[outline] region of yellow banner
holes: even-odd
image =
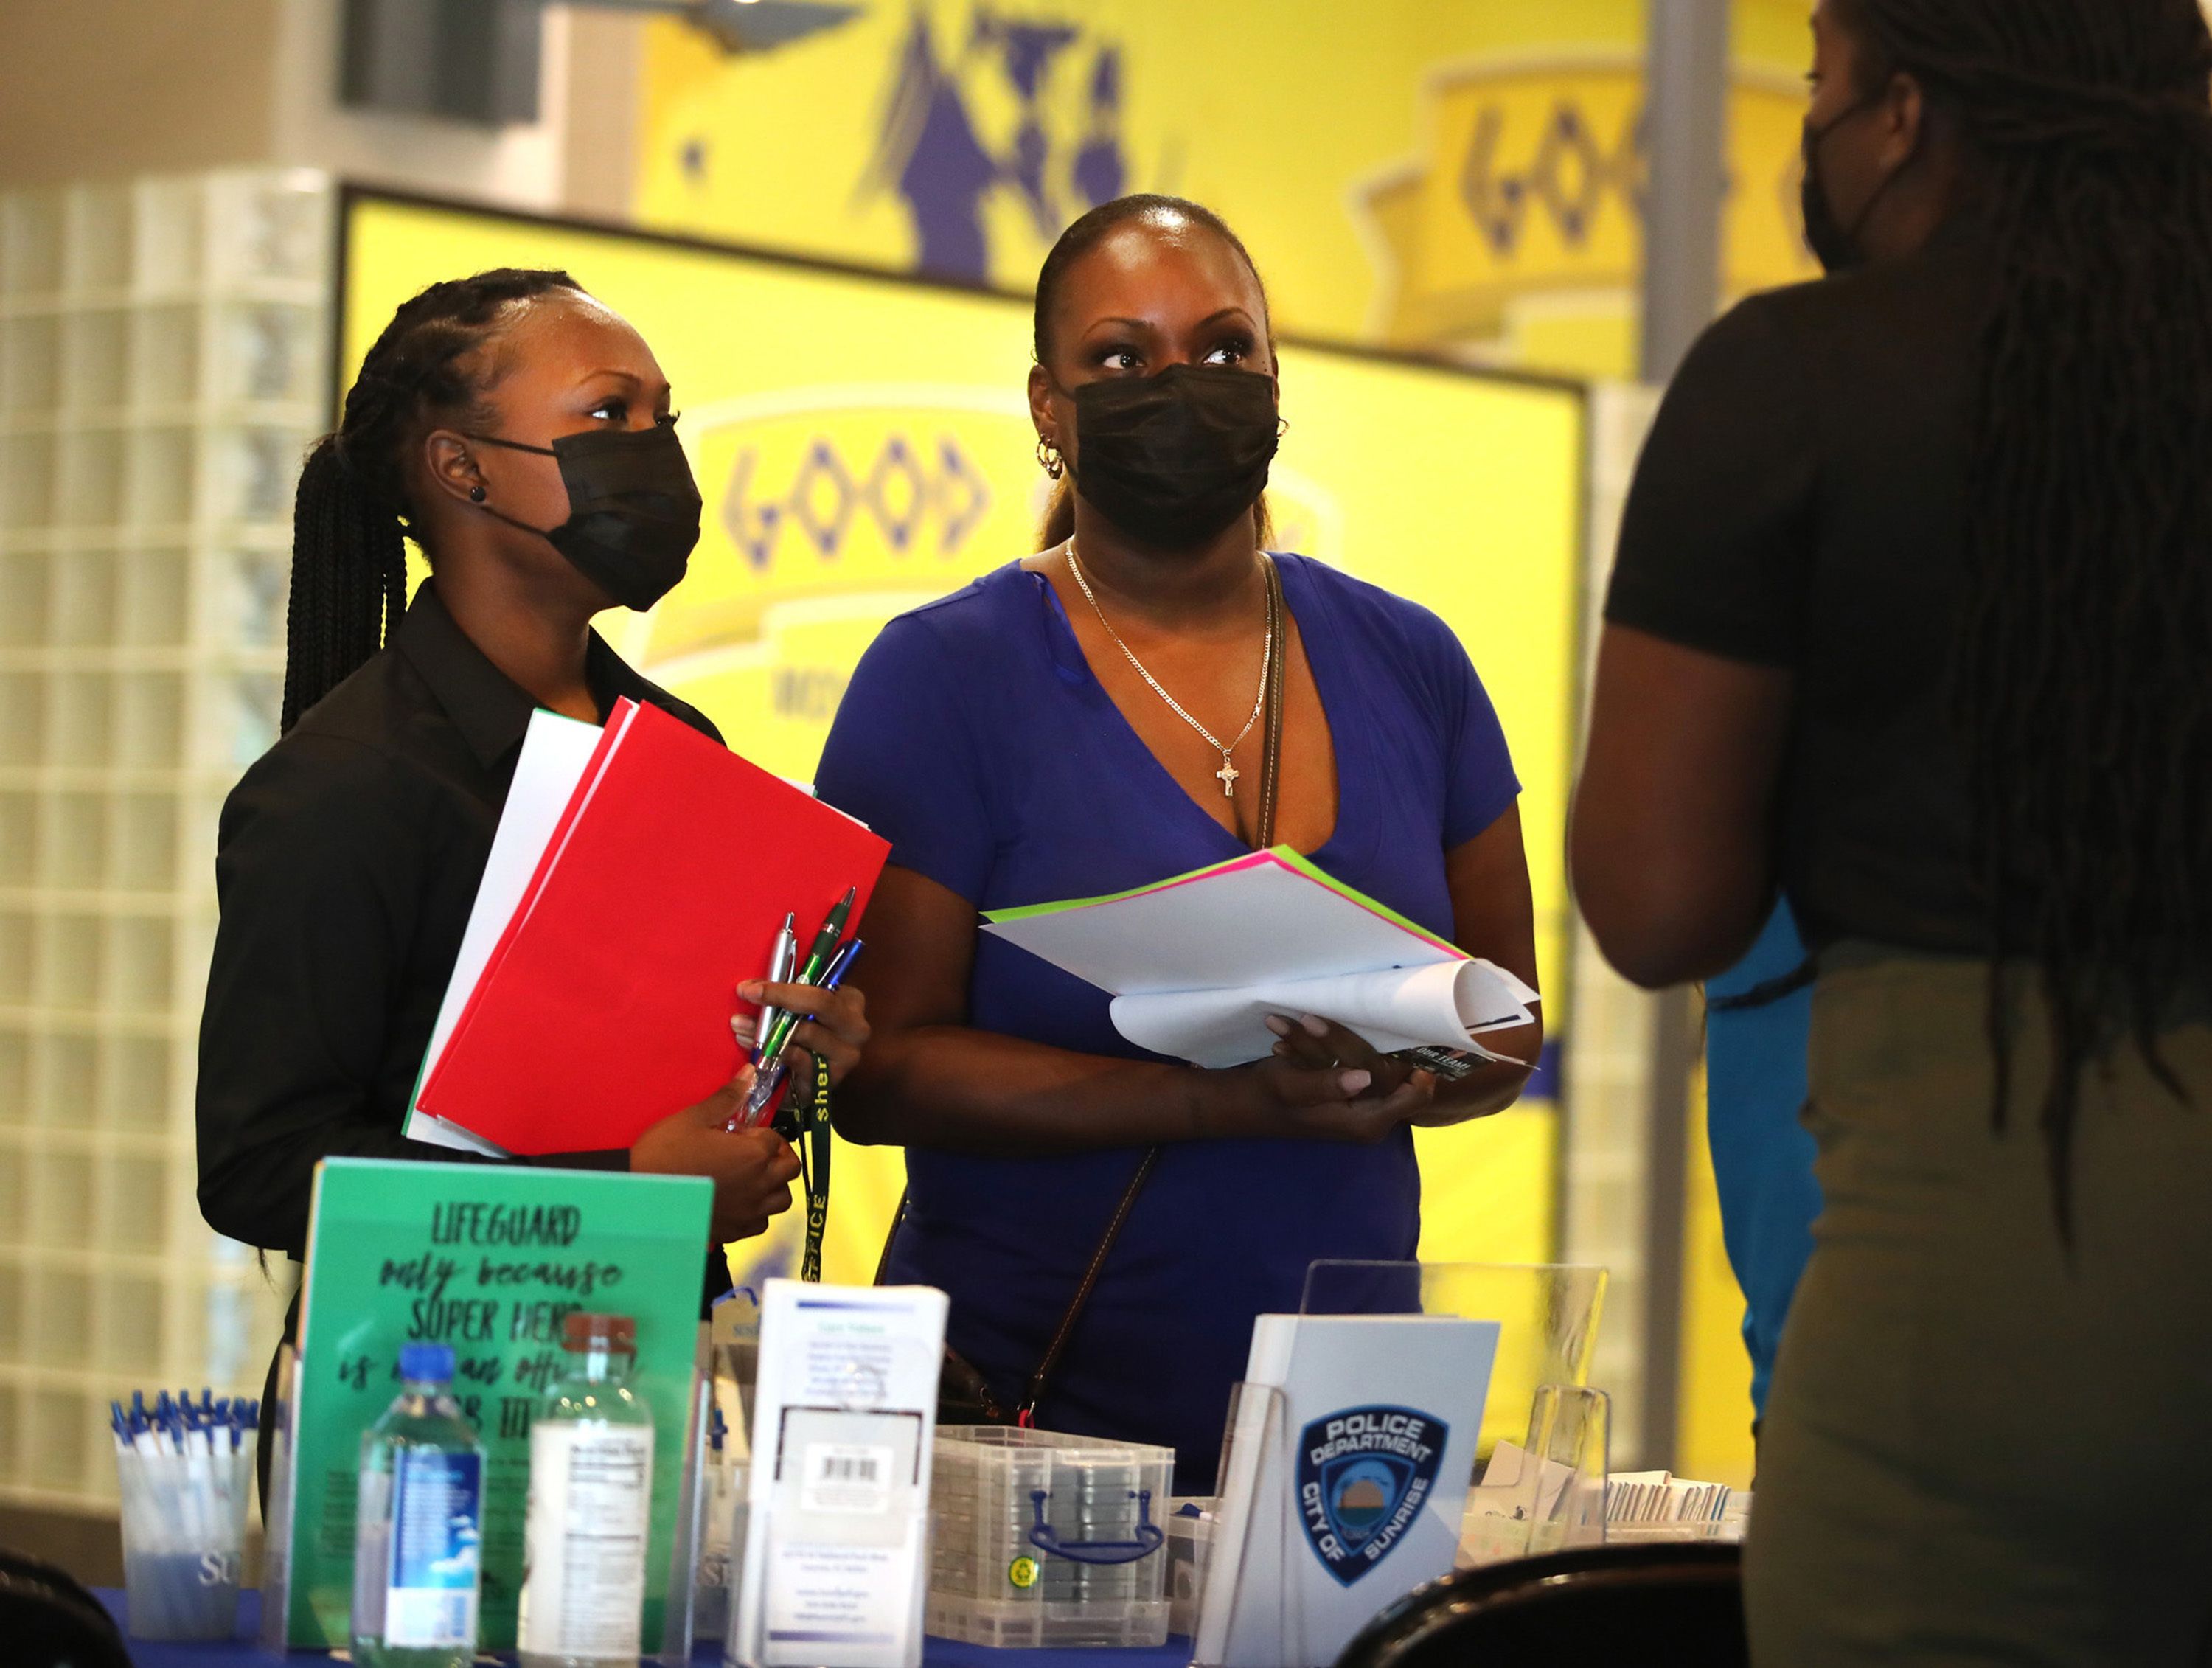
[[[1058,231],[1092,204],[1128,191],[1164,191],[1197,198],[1226,216],[1256,256],[1279,330],[1337,339],[1474,346],[1487,359],[1613,375],[1632,371],[1642,6],[1609,0],[1483,4],[1461,0],[1272,0],[1265,8],[1163,0],[1031,0],[1015,14],[996,0],[886,0],[771,51],[725,57],[696,28],[660,21],[647,31],[635,204],[643,222],[665,228],[1027,292]],[[1806,0],[1736,0],[1732,29],[1740,75],[1730,112],[1730,284],[1747,289],[1810,272],[1795,252],[1795,169],[1808,42]]]
[[[1426,92],[1428,140],[1422,158],[1376,180],[1364,197],[1388,256],[1377,326],[1383,338],[1396,344],[1497,339],[1507,333],[1515,304],[1593,291],[1629,297],[1643,268],[1643,84],[1639,66],[1626,61],[1608,65],[1544,64],[1467,70],[1433,80]],[[1734,294],[1783,284],[1818,272],[1802,241],[1797,200],[1803,89],[1739,76],[1729,97],[1723,272],[1724,286]]]

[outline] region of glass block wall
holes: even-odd
[[[283,1300],[250,1251],[208,1230],[195,1203],[192,1105],[196,1029],[216,912],[212,862],[217,809],[241,769],[274,740],[281,685],[291,492],[304,447],[327,423],[333,191],[321,174],[258,170],[0,195],[0,1496],[29,1505],[98,1506],[115,1495],[105,1410],[111,1395],[158,1385],[258,1393]]]

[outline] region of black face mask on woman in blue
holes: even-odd
[[[1118,528],[1146,545],[1184,551],[1204,544],[1250,510],[1264,489],[1280,435],[1273,377],[1223,366],[1176,364],[1150,377],[1109,377],[1082,384],[1072,392],[1076,412],[1075,479],[1079,494]]]
[[[483,435],[467,436],[483,443],[556,459],[572,512],[568,520],[550,530],[532,527],[493,508],[471,492],[471,500],[496,520],[546,538],[568,561],[617,603],[640,612],[651,608],[684,578],[700,533],[702,502],[672,421],[639,430],[599,429],[557,437],[549,448]]]

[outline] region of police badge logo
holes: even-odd
[[[1401,1407],[1375,1406],[1341,1410],[1307,1424],[1300,1438],[1297,1480],[1301,1520],[1315,1554],[1338,1582],[1348,1587],[1377,1566],[1410,1531],[1431,1492],[1449,1434],[1447,1424],[1428,1414]]]

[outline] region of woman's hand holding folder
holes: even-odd
[[[726,1127],[740,1121],[756,1081],[756,1068],[747,1064],[731,1082],[710,1097],[651,1126],[629,1149],[633,1172],[705,1176],[716,1184],[711,1227],[715,1243],[723,1244],[765,1233],[772,1217],[791,1208],[791,1184],[801,1173],[800,1160],[787,1143],[767,1127],[734,1129]],[[738,989],[747,1002],[769,1003],[807,1018],[793,1032],[788,1056],[817,1052],[829,1065],[833,1081],[841,1081],[857,1061],[870,1036],[863,994],[854,985],[828,990],[809,985],[749,981]],[[739,1015],[731,1027],[742,1046],[752,1046],[751,1020]]]
[[[704,1176],[715,1184],[711,1227],[714,1244],[724,1244],[765,1233],[771,1218],[791,1208],[791,1184],[801,1174],[799,1159],[788,1144],[769,1129],[731,1131],[724,1127],[742,1111],[754,1083],[755,1072],[749,1064],[727,1085],[706,1099],[651,1125],[629,1149],[632,1172]]]

